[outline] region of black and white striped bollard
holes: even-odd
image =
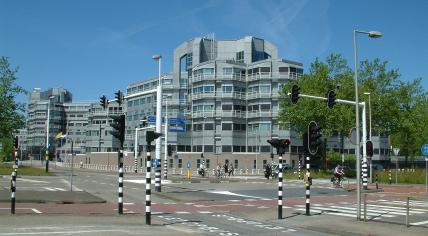
[[[151,145],[150,142],[147,146],[146,168],[146,207],[145,211],[146,215],[146,224],[149,225],[151,224],[151,155],[150,150]]]
[[[363,179],[362,177],[363,185],[363,189],[366,190],[368,189],[368,183],[367,166],[367,160],[365,159],[363,160],[362,169],[362,173]]]
[[[299,158],[298,165],[298,178],[300,181],[301,177],[301,161]]]
[[[119,214],[123,214],[123,150],[121,150],[120,149],[118,158],[119,170],[119,181],[118,198],[118,212]]]
[[[137,158],[134,158],[134,172],[137,173],[138,171],[138,167]]]
[[[160,165],[161,159],[156,158],[156,166],[154,166],[155,170],[155,191],[157,192],[161,192],[161,167]]]
[[[306,193],[306,215],[310,215],[310,177],[310,156],[307,156],[306,159],[306,173],[305,177]]]
[[[166,157],[164,160],[164,180],[168,179],[167,178],[167,170],[168,160]]]
[[[15,168],[13,172],[12,172],[11,189],[11,214],[15,214],[15,201],[16,185],[16,181],[17,171]]]
[[[375,177],[376,189],[378,189],[378,174],[376,174]]]
[[[282,212],[283,200],[282,202],[283,196],[283,179],[282,162],[282,154],[280,154],[279,157],[279,165],[278,182],[278,219],[282,219]]]

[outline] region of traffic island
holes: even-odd
[[[67,191],[28,191],[24,190],[18,192],[16,198],[16,203],[46,203],[69,204],[83,204],[102,203],[106,203],[106,200],[102,199],[87,192],[83,191],[75,191],[71,192]],[[0,202],[10,202],[10,190],[0,190]]]

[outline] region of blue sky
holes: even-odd
[[[368,1],[364,0],[354,1],[327,0],[299,1],[222,0],[202,1],[183,0],[179,1],[158,1],[54,0],[27,1],[19,0],[0,0],[0,55],[9,57],[13,66],[19,66],[19,84],[29,91],[38,86],[44,90],[51,87],[63,87],[73,92],[73,101],[98,101],[99,96],[104,94],[111,98],[116,89],[124,90],[128,84],[157,75],[157,63],[151,59],[152,55],[159,54],[163,55],[162,72],[172,71],[172,57],[173,49],[184,41],[214,32],[217,39],[235,39],[250,35],[266,39],[277,45],[280,57],[301,62],[307,67],[317,57],[324,59],[329,53],[340,53],[344,55],[349,65],[353,66],[353,29],[382,31],[384,37],[377,39],[370,39],[362,35],[358,37],[359,59],[369,59],[378,58],[389,61],[389,69],[398,68],[402,75],[402,80],[412,80],[422,76],[424,89],[428,91],[428,13],[428,1],[409,1],[397,0]],[[21,96],[20,101],[26,101],[27,97]]]

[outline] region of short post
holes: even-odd
[[[283,204],[282,200],[283,192],[282,185],[283,187],[283,179],[282,162],[282,152],[279,156],[279,165],[278,182],[278,219],[282,219],[282,208]]]
[[[310,177],[310,156],[307,156],[306,159],[306,173],[305,177],[306,193],[306,215],[310,215]]]
[[[368,221],[367,220],[367,195],[365,192],[364,197],[364,222]]]
[[[299,158],[298,165],[298,178],[300,181],[301,177],[301,161]]]
[[[391,169],[389,169],[389,174],[388,172],[389,178],[389,184],[392,184],[392,176]]]
[[[151,225],[151,152],[150,154],[151,148],[151,143],[147,143],[147,148],[146,167],[146,223],[147,225]]]
[[[378,173],[377,175],[376,173],[375,178],[376,189],[378,189]]]
[[[15,167],[13,172],[12,172],[11,189],[11,214],[15,214],[15,200],[16,186],[16,182],[17,170]]]
[[[409,206],[410,208],[409,204],[409,201],[410,197],[408,196],[406,200],[406,227],[409,227]]]
[[[119,168],[119,181],[118,198],[118,212],[119,214],[123,214],[123,150],[121,150],[120,149],[118,158]]]
[[[367,168],[367,162],[364,158],[362,165],[362,173],[363,179],[362,177],[363,185],[363,189],[366,190],[368,189],[368,183]]]

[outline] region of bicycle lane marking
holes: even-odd
[[[260,222],[253,220],[244,219],[244,218],[231,215],[227,214],[212,214],[211,216],[216,218],[223,219],[230,221],[233,223],[238,223],[243,224],[246,226],[250,225],[260,229],[277,231],[284,232],[293,232],[297,231],[297,230],[290,228],[285,227],[283,226],[279,226],[271,224],[268,224]]]
[[[192,217],[186,217],[186,219],[182,216],[178,217],[171,215],[158,215],[156,216],[171,223],[180,224],[186,226],[190,228],[195,228],[199,230],[220,235],[223,236],[229,235],[231,236],[236,235],[240,235],[240,234],[226,229],[222,229],[219,227],[213,226],[210,224],[206,223],[202,223],[200,218],[194,219],[189,219]]]

